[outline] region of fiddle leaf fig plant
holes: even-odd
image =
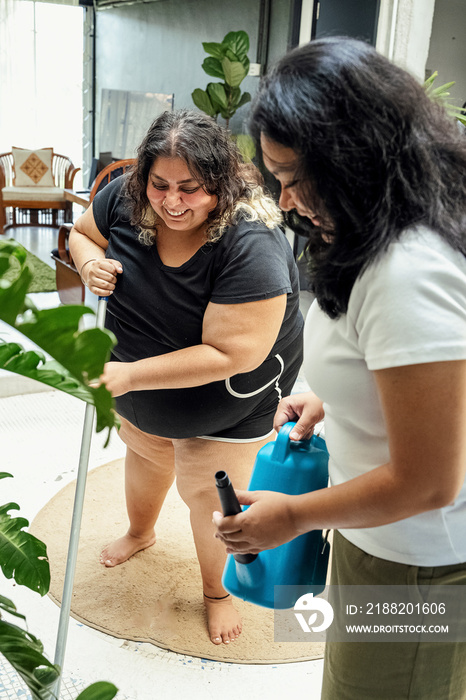
[[[211,77],[218,78],[224,82],[209,82],[205,90],[197,88],[192,92],[192,98],[194,103],[199,109],[215,119],[220,115],[226,122],[226,126],[228,130],[230,120],[240,108],[251,101],[250,93],[241,91],[240,85],[249,72],[250,61],[247,55],[250,46],[248,33],[242,30],[229,32],[221,42],[203,42],[204,51],[210,55],[203,61],[202,68]],[[254,143],[250,136],[243,134],[233,136],[245,160],[251,160],[255,153]]]
[[[192,96],[195,105],[210,116],[216,118],[219,114],[226,120],[228,129],[229,121],[239,108],[251,100],[251,95],[247,92],[242,93],[239,87],[244,78],[248,75],[250,62],[247,54],[249,50],[249,37],[245,31],[233,31],[228,33],[220,43],[212,42],[203,42],[203,48],[209,55],[204,61],[202,65],[203,70],[210,76],[221,79],[223,83],[209,83],[205,90],[198,88],[193,91]]]

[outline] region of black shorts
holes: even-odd
[[[272,432],[273,420],[279,400],[290,394],[302,364],[302,337],[299,333],[296,338],[252,372],[236,375],[230,379],[187,389],[157,390],[131,392],[116,398],[116,409],[118,413],[144,432],[166,438],[177,439],[196,437],[243,441],[260,439]],[[114,356],[111,361],[119,361]]]

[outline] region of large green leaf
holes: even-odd
[[[225,54],[226,47],[222,43],[210,42],[203,42],[202,45],[205,52],[216,58],[221,60]]]
[[[207,92],[199,88],[198,88],[193,91],[191,95],[194,103],[196,107],[208,115],[212,117],[216,116],[218,113],[213,105]]]
[[[229,105],[232,108],[236,109],[241,97],[241,90],[239,87],[235,87],[227,86],[227,90]]]
[[[250,93],[246,92],[244,92],[241,96],[240,100],[239,101],[236,106],[236,109],[238,109],[242,106],[250,102],[251,101],[251,97]]]
[[[51,700],[56,697],[53,693],[53,688],[60,674],[59,666],[51,663],[44,655],[42,642],[26,630],[3,619],[0,619],[0,652],[9,662],[23,680],[29,689],[34,700]],[[112,683],[101,681],[92,684],[81,693],[76,700],[112,700],[119,690]],[[12,601],[0,595],[0,610],[25,620],[24,616],[17,612],[16,607]]]
[[[0,619],[0,651],[21,677],[30,690],[34,700],[52,700],[51,688],[59,676],[60,670],[58,666],[51,663],[43,654],[43,644],[30,633],[17,626]]]
[[[242,62],[238,56],[229,48],[227,48],[225,52],[224,57],[227,57],[230,61],[235,62]],[[222,59],[223,61],[223,56]]]
[[[211,57],[207,57],[203,62],[202,67],[205,72],[210,76],[218,78],[222,80],[226,79],[223,70],[221,61],[219,59]]]
[[[31,378],[77,397],[95,405],[97,417],[97,430],[110,429],[118,424],[111,395],[103,386],[96,388],[89,386],[89,382],[99,377],[115,340],[113,334],[103,329],[79,330],[80,322],[85,314],[94,314],[92,309],[82,306],[63,306],[53,309],[37,310],[25,294],[31,279],[31,273],[26,262],[26,250],[15,241],[0,241],[0,258],[2,274],[11,269],[13,257],[19,261],[21,266],[15,279],[7,281],[4,276],[0,278],[0,319],[15,328],[50,355],[52,360],[46,361],[44,354],[37,350],[25,350],[17,343],[7,343],[0,339],[0,368]]]
[[[249,72],[250,62],[247,56],[240,57],[234,53],[231,49],[227,49],[224,56],[234,63],[237,62],[241,63],[244,68],[246,76]]]
[[[9,510],[19,510],[19,506],[13,502],[0,506],[0,566],[6,578],[14,578],[17,584],[24,585],[43,596],[48,592],[50,585],[50,570],[47,556],[46,545],[31,534],[22,529],[30,524],[25,518],[19,517],[14,518],[9,514]]]
[[[81,319],[85,314],[92,313],[92,309],[82,306],[60,306],[60,307],[35,311],[29,310],[22,316],[17,319],[15,326],[20,332],[49,354],[79,380],[92,380],[98,378],[103,370],[104,364],[114,344],[113,336],[109,332],[95,328],[79,331],[79,324]]]
[[[0,278],[0,319],[10,325],[14,325],[17,316],[25,310],[26,306],[26,293],[32,278],[32,273],[25,265],[21,270],[21,275],[10,283],[3,278]],[[0,247],[2,243],[0,240]]]
[[[223,39],[222,43],[228,46],[239,59],[245,57],[249,50],[249,39],[248,35],[245,31],[239,30],[241,31],[235,31],[229,32]]]
[[[45,356],[39,351],[30,350],[26,352],[18,343],[8,343],[0,341],[0,368],[34,379],[48,385],[76,396],[86,401],[90,401],[92,396],[90,388],[85,387],[67,373],[64,373],[63,367],[58,363],[52,360],[46,361]]]
[[[247,73],[242,63],[238,61],[236,62],[231,61],[226,57],[222,59],[222,67],[224,72],[225,78],[225,82],[231,86],[235,87],[239,86],[243,79],[246,77]]]
[[[25,616],[19,613],[16,607],[12,601],[4,596],[0,595],[0,611],[3,611],[9,614],[22,619],[25,620]],[[1,614],[0,617],[1,619]]]
[[[207,91],[212,102],[218,111],[222,111],[227,108],[228,104],[227,96],[223,84],[219,83],[209,83],[207,87]]]
[[[111,683],[102,681],[94,683],[79,694],[76,700],[112,700],[119,690]]]

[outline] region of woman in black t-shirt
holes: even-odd
[[[241,621],[220,581],[226,557],[222,545],[213,538],[212,511],[219,507],[213,474],[224,467],[237,488],[246,488],[257,450],[273,437],[272,420],[280,397],[291,391],[302,361],[302,319],[299,309],[298,276],[291,249],[280,228],[280,212],[271,198],[265,195],[252,168],[246,169],[228,132],[204,115],[186,111],[166,112],[154,121],[140,146],[134,170],[106,186],[72,228],[70,240],[71,253],[85,283],[94,294],[109,297],[106,325],[117,337],[117,344],[101,378],[114,397],[121,422],[120,435],[126,445],[126,496],[130,525],[128,533],[102,550],[101,563],[113,567],[155,542],[154,526],[168,490],[176,475],[178,490],[190,509],[193,533],[202,576],[210,639],[216,644],[232,642],[241,632]]]

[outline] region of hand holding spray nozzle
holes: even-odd
[[[224,471],[218,471],[215,475],[216,484],[224,516],[236,515],[242,512],[242,510],[230,480],[226,472]],[[252,563],[258,556],[254,554],[236,554],[232,556],[238,563],[245,564]]]

